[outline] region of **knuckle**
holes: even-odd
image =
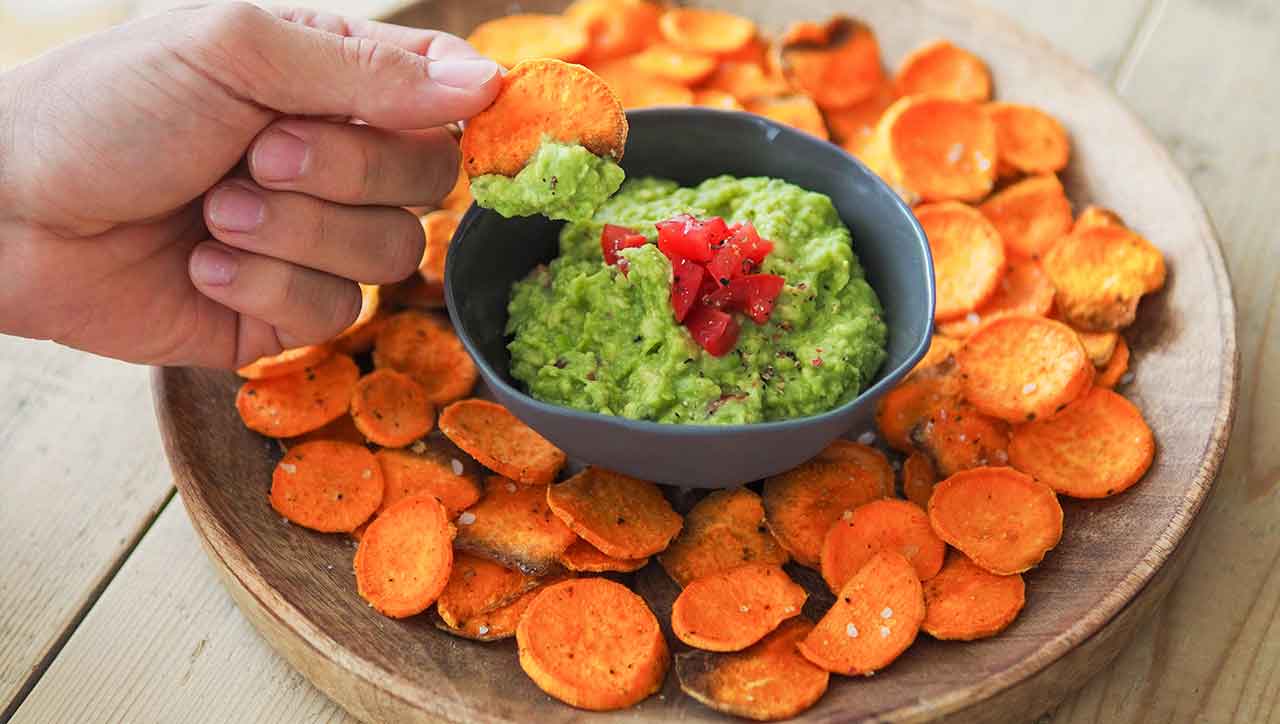
[[[231,2],[211,4],[203,9],[198,27],[208,40],[218,43],[235,41],[253,33],[266,16],[266,12],[251,3],[239,0],[235,0]]]

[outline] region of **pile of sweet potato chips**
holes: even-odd
[[[1089,206],[1076,217],[1055,174],[1069,162],[1068,136],[1057,120],[1030,106],[991,101],[991,76],[980,58],[943,40],[911,52],[894,75],[885,74],[873,29],[849,18],[797,23],[770,43],[749,19],[715,11],[664,7],[641,0],[578,0],[564,16],[512,15],[477,27],[470,41],[508,65],[540,56],[584,63],[609,82],[627,106],[678,103],[753,110],[835,140],[865,160],[916,206],[936,263],[938,333],[925,360],[880,403],[877,435],[836,442],[813,460],[759,484],[710,493],[689,507],[688,495],[594,467],[561,480],[566,455],[498,404],[471,397],[477,370],[439,310],[447,244],[469,199],[464,173],[442,209],[422,218],[428,242],[419,277],[407,284],[365,289],[361,318],[332,343],[288,351],[243,368],[237,408],[247,427],[280,441],[285,450],[271,478],[270,503],[287,520],[316,531],[356,536],[355,586],[371,607],[392,618],[429,614],[442,631],[479,642],[515,638],[520,666],[543,691],[576,707],[601,710],[629,707],[661,689],[673,655],[682,690],[713,709],[761,721],[795,716],[822,698],[830,675],[869,675],[888,667],[923,631],[938,640],[970,640],[997,635],[1014,621],[1026,602],[1022,573],[1038,564],[1063,535],[1060,499],[1114,496],[1138,482],[1152,462],[1156,443],[1139,410],[1112,389],[1124,381],[1131,353],[1120,331],[1134,320],[1139,299],[1164,284],[1161,253],[1107,209]],[[653,557],[681,590],[670,611],[671,642],[647,602],[626,585]],[[817,570],[836,601],[815,623],[801,613],[811,593],[791,579],[797,565]]]

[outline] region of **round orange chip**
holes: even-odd
[[[994,124],[979,104],[932,96],[910,96],[901,98],[887,109],[877,125],[876,137],[870,145],[878,147],[865,152],[873,157],[869,164],[908,200],[926,202],[954,200],[976,201],[986,196],[992,189],[996,176],[996,141]]]
[[[1131,352],[1126,340],[1122,337],[1117,340],[1116,348],[1106,366],[1099,371],[1095,379],[1095,386],[1111,389],[1115,388],[1123,379],[1129,367]]]
[[[663,551],[682,528],[682,519],[672,508],[658,487],[651,483],[593,466],[548,489],[545,499],[552,511],[575,533],[607,555],[627,559],[641,558]]]
[[[934,366],[918,368],[909,377],[887,393],[879,402],[876,421],[882,435],[892,448],[908,454],[915,449],[910,438],[912,431],[931,416],[942,406],[953,403],[960,395],[961,383],[954,360],[949,357]]]
[[[526,674],[546,693],[577,708],[600,711],[621,709],[637,704],[661,688],[671,657],[657,620],[643,599],[622,585],[601,577],[572,579],[545,588],[529,606],[517,627],[518,660]]]
[[[994,294],[975,311],[960,318],[938,325],[938,332],[958,340],[967,338],[983,324],[1000,317],[1013,315],[1032,316],[1044,316],[1050,313],[1054,297],[1054,290],[1038,261],[1015,259],[1009,261]]]
[[[524,61],[536,59],[556,59],[572,62],[579,60],[587,50],[589,41],[586,31],[565,16],[529,13],[500,16],[477,26],[466,40],[481,54],[492,58],[505,67],[512,68]]]
[[[807,597],[805,590],[790,579],[781,567],[764,564],[747,564],[699,578],[689,583],[674,602],[671,613],[671,625],[676,637],[688,645],[710,651],[739,651],[758,642],[785,620],[799,615]]]
[[[383,474],[385,489],[381,511],[402,499],[415,495],[430,494],[440,500],[451,520],[476,503],[482,494],[479,466],[470,461],[464,462],[465,456],[446,442],[433,440],[405,449],[382,448],[375,455]]]
[[[564,453],[500,405],[486,400],[469,399],[450,404],[440,415],[439,428],[455,444],[488,468],[521,483],[545,485],[553,481],[567,460]]]
[[[695,85],[703,81],[715,70],[717,62],[714,56],[682,49],[665,43],[653,45],[630,58],[636,70],[661,78],[689,86]]]
[[[1031,106],[1002,102],[992,102],[985,107],[994,122],[996,129],[1000,174],[1005,175],[1018,173],[1031,174],[1046,174],[1061,170],[1067,165],[1070,154],[1070,145],[1066,131],[1056,119],[1039,109]]]
[[[937,574],[943,563],[947,545],[932,532],[927,514],[918,506],[900,499],[882,499],[870,502],[854,510],[849,517],[838,520],[826,533],[821,556],[821,572],[829,588],[838,593],[845,583],[880,550],[895,550],[911,561],[920,580],[927,580]]]
[[[962,471],[937,484],[929,503],[929,517],[935,533],[946,542],[964,553],[982,568],[1000,575],[1020,573],[1037,565],[1048,551],[1057,545],[1062,535],[1063,514],[1056,495],[1048,486],[1012,468],[1004,467],[987,467]]]
[[[597,66],[595,70],[617,96],[624,108],[629,109],[662,106],[684,106],[693,104],[694,93],[685,85],[653,76],[638,69],[631,57],[617,59]]]
[[[940,476],[947,477],[961,470],[992,465],[1002,465],[1008,463],[1009,426],[1007,422],[981,413],[964,400],[949,400],[930,410],[927,418],[912,429],[909,437],[914,447],[927,455]]]
[[[722,11],[698,8],[677,7],[667,10],[660,19],[659,26],[664,38],[673,45],[699,52],[715,54],[729,54],[741,49],[753,40],[756,34],[755,24],[749,18]]]
[[[564,11],[565,15],[585,30],[589,39],[589,47],[580,62],[594,64],[639,52],[660,38],[658,23],[663,8],[657,3],[646,0],[577,0]]]
[[[469,395],[479,375],[473,361],[447,322],[438,317],[415,310],[406,310],[391,317],[380,330],[375,343],[373,359],[376,368],[388,368],[407,374],[423,387],[427,400],[436,405],[445,405]]]
[[[960,553],[952,553],[937,576],[924,583],[926,614],[921,629],[935,638],[943,640],[974,640],[994,636],[1011,624],[1025,604],[1025,584],[1020,574],[1001,576],[988,572]]]
[[[263,357],[238,369],[237,374],[244,379],[255,380],[281,376],[300,371],[308,367],[318,365],[333,354],[333,350],[329,345],[321,344],[301,347],[283,351],[275,355]]]
[[[606,82],[585,67],[551,59],[523,61],[505,75],[498,96],[488,108],[468,120],[462,136],[461,147],[464,165],[469,175],[497,174],[514,177],[524,167],[546,138],[565,143],[579,143],[595,155],[617,160],[623,157],[628,127],[622,103]]]
[[[732,95],[740,102],[744,103],[760,98],[776,96],[786,94],[789,90],[787,83],[782,79],[766,72],[762,66],[754,63],[740,62],[721,62],[714,72],[702,86],[703,90],[716,90]]]
[[[387,316],[383,309],[381,286],[361,283],[360,286],[362,298],[361,309],[355,321],[337,337],[333,340],[332,345],[337,351],[353,356],[365,353],[371,349],[376,336]]]
[[[437,599],[436,610],[443,621],[451,628],[464,629],[471,618],[494,611],[513,602],[539,585],[540,579],[506,567],[489,559],[463,552],[457,552],[454,556],[451,572],[447,584]]]
[[[351,358],[345,355],[334,355],[314,366],[280,376],[248,381],[243,384],[237,394],[236,406],[242,420],[248,428],[270,437],[283,438],[295,437],[321,428],[347,413],[353,390],[359,376],[359,369]]]
[[[1071,207],[1064,190],[1056,175],[1046,174],[1030,177],[1013,184],[991,196],[979,208],[998,230],[1009,252],[1016,256],[1038,258],[1070,231],[1072,224]]]
[[[452,540],[453,530],[439,501],[428,494],[405,499],[380,514],[368,527],[357,548],[354,565],[358,593],[376,610],[389,617],[404,618],[421,613],[433,604],[448,584],[453,561]]]
[[[426,398],[425,390],[410,376],[388,369],[378,369],[358,381],[353,392],[350,411],[355,425],[370,442],[388,448],[402,447],[426,435],[434,426],[435,408]]]
[[[558,556],[558,562],[569,571],[598,573],[609,572],[632,572],[644,567],[649,561],[648,557],[629,559],[617,558],[606,554],[585,540],[579,539]]]
[[[748,111],[800,130],[825,140],[829,137],[823,116],[815,103],[808,96],[800,94],[755,99],[745,104]]]
[[[824,111],[827,124],[833,140],[841,145],[848,152],[861,158],[865,148],[872,140],[878,122],[888,108],[896,99],[889,84],[881,84],[869,97],[859,102],[838,110],[828,109]]]
[[[1009,449],[1010,462],[1013,467],[1036,478],[1061,494],[1079,498],[1100,498],[1118,494],[1138,482],[1150,467],[1155,453],[1154,435],[1137,407],[1120,395],[1106,388],[1096,387],[1052,419],[1016,427]]]
[[[693,101],[694,105],[723,110],[743,111],[745,109],[732,94],[717,90],[704,90],[695,91]]]
[[[789,556],[765,525],[765,515],[760,496],[745,487],[713,492],[698,502],[685,517],[682,531],[658,557],[661,564],[671,578],[682,587],[699,578],[748,563],[785,564]]]
[[[270,499],[272,507],[288,520],[304,527],[322,532],[350,532],[370,518],[378,508],[383,496],[384,482],[375,458],[364,446],[334,441],[313,441],[292,447],[282,458],[273,472]]]
[[[1057,308],[1063,319],[1078,328],[1091,331],[1117,330],[1133,322],[1140,297],[1164,285],[1166,271],[1163,254],[1147,240],[1126,228],[1112,225],[1085,227],[1064,237],[1044,257],[1043,266],[1056,289]]]
[[[792,26],[780,39],[778,59],[784,74],[797,89],[810,96],[823,110],[847,108],[871,98],[884,82],[879,46],[875,35],[866,24],[843,15],[835,15],[822,24],[803,21]]]
[[[937,290],[935,320],[944,321],[961,317],[973,311],[996,292],[1004,270],[1004,247],[999,234],[993,225],[973,207],[957,202],[944,202],[917,207],[915,213],[928,239],[933,258]]]
[[[492,476],[486,480],[481,500],[457,517],[458,531],[455,546],[458,550],[479,554],[532,575],[545,575],[557,568],[557,559],[577,538],[548,507],[544,490],[540,487],[520,485],[501,476]]]
[[[960,369],[965,396],[980,412],[1014,423],[1049,418],[1087,391],[1092,383],[1095,371],[1076,332],[1062,323],[1040,317],[1006,316],[995,320],[984,326],[968,339],[956,356]]]
[[[901,96],[931,94],[958,100],[981,102],[991,98],[991,78],[985,63],[975,55],[944,40],[938,40],[916,49],[904,59],[894,80],[897,94]]]

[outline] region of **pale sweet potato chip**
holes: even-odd
[[[428,495],[406,498],[385,511],[374,520],[359,543],[354,560],[354,569],[359,595],[380,613],[393,618],[404,618],[418,614],[430,607],[444,589],[449,579],[453,561],[452,539],[454,530],[438,500]]]
[[[984,216],[971,206],[957,202],[943,202],[918,206],[915,213],[928,239],[933,259],[937,293],[935,320],[942,322],[962,317],[978,308],[996,292],[1004,272],[1005,263],[1004,248],[999,232]]]
[[[978,207],[997,229],[1011,255],[1037,259],[1070,231],[1072,224],[1071,207],[1061,183],[1054,174],[1045,174],[1026,178],[1011,185],[994,194]]]
[[[1111,225],[1099,225],[1085,228],[1065,236],[1045,254],[1043,265],[1056,290],[1057,311],[1074,327],[1091,331],[1110,331],[1122,328],[1132,323],[1141,297],[1162,287],[1166,276],[1165,262],[1160,251],[1143,237],[1123,227]]]
[[[870,502],[855,509],[851,516],[836,521],[825,536],[821,557],[821,573],[829,588],[836,593],[877,553],[884,549],[899,552],[911,563],[922,582],[936,575],[942,566],[947,546],[931,529],[928,515],[919,507],[907,501],[888,498]]]
[[[994,121],[996,128],[999,165],[998,171],[1001,175],[1026,174],[1047,174],[1059,171],[1066,167],[1070,156],[1070,143],[1066,132],[1059,121],[1047,113],[1035,107],[1007,102],[993,102],[986,105],[987,111]]]
[[[926,44],[911,52],[903,61],[894,79],[897,94],[901,96],[929,94],[958,100],[979,102],[988,100],[991,96],[991,78],[985,63],[975,55],[944,40],[937,40]]]
[[[586,31],[570,19],[559,15],[528,13],[501,16],[479,24],[466,39],[475,49],[506,67],[514,69],[519,63],[536,59],[556,59],[573,63],[582,58],[588,48],[589,39]]]

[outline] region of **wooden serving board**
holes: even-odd
[[[1142,408],[1158,439],[1158,455],[1146,479],[1124,495],[1098,502],[1065,501],[1065,536],[1043,565],[1027,574],[1027,607],[1012,627],[993,640],[945,644],[923,636],[898,662],[870,679],[833,678],[830,692],[802,721],[915,721],[939,718],[967,722],[1027,721],[1048,709],[1118,653],[1175,580],[1193,545],[1196,515],[1207,498],[1224,451],[1234,409],[1238,362],[1231,291],[1218,245],[1206,213],[1168,154],[1101,83],[1034,36],[968,0],[778,2],[745,0],[714,4],[753,17],[773,33],[795,18],[821,18],[838,11],[862,17],[874,26],[890,68],[913,46],[943,36],[977,52],[992,68],[998,98],[1037,104],[1062,120],[1074,139],[1073,162],[1062,178],[1075,205],[1098,201],[1114,208],[1166,253],[1170,272],[1166,290],[1143,303],[1138,321],[1126,335],[1134,351],[1134,381],[1121,390]],[[516,722],[724,720],[682,694],[672,674],[663,692],[630,711],[587,715],[544,696],[519,670],[513,641],[480,645],[437,632],[427,616],[396,622],[376,614],[357,597],[351,567],[353,545],[343,536],[315,534],[281,521],[266,501],[277,446],[242,427],[232,405],[238,381],[229,373],[167,368],[155,374],[156,406],[173,470],[194,526],[233,596],[264,637],[319,688],[364,721]],[[513,10],[509,0],[451,0],[411,6],[392,18],[399,23],[441,28],[463,35],[479,21]],[[631,580],[663,617],[676,590],[655,563]],[[521,10],[559,10],[563,2],[520,2]]]

